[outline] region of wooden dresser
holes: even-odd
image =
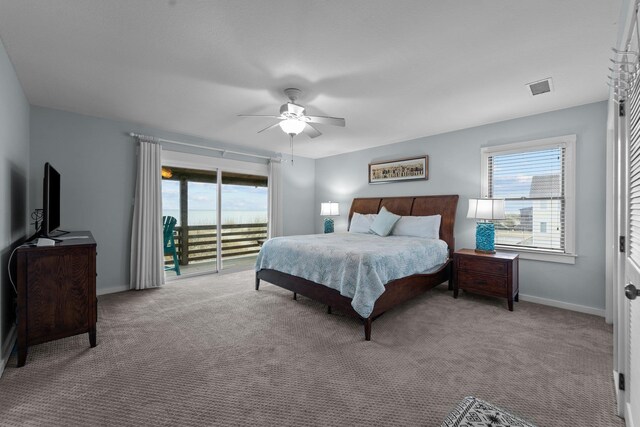
[[[477,253],[472,249],[462,249],[455,252],[453,256],[453,296],[457,299],[459,288],[471,292],[491,296],[507,298],[509,311],[513,311],[513,301],[518,301],[519,286],[518,281],[518,254],[513,253],[499,252],[492,254]]]
[[[97,302],[96,297],[96,242],[89,231],[66,233],[55,246],[43,247],[23,245],[17,249],[18,333],[18,367],[24,366],[26,359],[28,346],[83,333],[88,333],[91,347],[96,347]]]

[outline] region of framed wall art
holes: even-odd
[[[412,180],[428,180],[428,156],[375,163],[369,163],[369,184],[385,183]]]

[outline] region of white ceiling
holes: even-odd
[[[608,96],[606,80],[610,47],[614,45],[621,0],[269,0],[198,1],[194,0],[0,0],[0,35],[31,104],[101,117],[126,120],[160,129],[208,138],[215,141],[277,152],[288,151],[289,139],[278,127],[260,134],[255,132],[273,122],[263,118],[239,118],[236,114],[277,114],[279,106],[287,100],[281,90],[296,86],[304,91],[299,103],[307,106],[307,114],[346,117],[346,128],[317,125],[323,135],[311,141],[303,134],[295,138],[295,154],[317,158],[603,100]],[[552,76],[555,92],[532,98],[524,84]]]

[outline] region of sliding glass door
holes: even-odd
[[[215,272],[222,269],[249,268],[255,263],[255,259],[262,243],[267,238],[267,211],[268,189],[266,176],[250,174],[216,168],[212,170],[206,170],[165,165],[163,169],[163,216],[175,216],[177,222],[174,233],[175,244],[180,265],[181,275],[188,275]],[[167,266],[173,265],[173,257],[166,253],[165,262]],[[172,270],[169,275],[176,274]]]
[[[218,204],[217,171],[211,171],[163,166],[162,194],[163,198],[163,216],[174,216],[177,220],[174,232],[174,239],[182,275],[198,273],[214,272],[218,270],[217,249],[217,208]],[[165,265],[173,265],[173,259],[170,254],[165,254]]]
[[[221,254],[222,268],[236,268],[253,266],[261,245],[267,237],[267,214],[268,196],[267,177],[254,175],[221,171]]]

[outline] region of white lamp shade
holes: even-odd
[[[300,120],[292,119],[287,119],[280,122],[279,125],[284,132],[288,134],[298,135],[303,130],[306,125],[306,122]]]
[[[467,214],[467,218],[471,218],[487,220],[505,219],[504,200],[500,199],[469,199],[469,209]]]
[[[338,216],[339,214],[339,204],[335,202],[324,202],[322,203],[321,204],[321,211],[320,215],[323,216]]]

